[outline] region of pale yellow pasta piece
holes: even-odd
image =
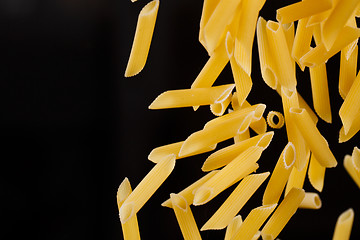
[[[305,166],[301,171],[299,170],[295,167],[293,167],[288,180],[285,190],[285,195],[287,195],[293,187],[294,188],[303,188],[304,183],[309,164],[310,152],[308,152],[308,154],[306,158]]]
[[[340,67],[339,82],[339,92],[342,98],[345,99],[356,77],[357,67],[358,50],[358,46],[356,45],[349,58],[350,59],[346,59],[346,51],[344,50],[341,51]]]
[[[314,108],[318,115],[319,116],[325,121],[329,123],[333,122],[332,121],[330,101],[329,94],[328,85],[328,81],[327,76],[326,67],[325,63],[321,64],[309,69],[310,71],[311,87],[313,99]]]
[[[185,198],[184,198],[180,195],[171,193],[170,196],[171,202],[180,228],[184,239],[187,240],[201,240],[201,236],[196,224],[195,220],[190,207]]]
[[[235,136],[234,137],[234,142],[235,144],[248,139],[250,138],[250,132],[248,128],[246,131],[240,134],[238,134]]]
[[[326,168],[320,165],[313,154],[312,153],[310,160],[309,168],[308,173],[308,177],[311,184],[317,191],[321,192],[323,188]]]
[[[250,0],[241,0],[241,9],[240,18],[237,24],[239,25],[236,37],[235,38],[235,49],[234,56],[237,62],[247,74],[250,78],[251,71],[252,51],[254,37],[255,33],[256,25],[260,9],[264,6],[265,0],[260,0],[256,1]]]
[[[243,66],[238,65],[237,61],[235,60],[234,56],[230,59],[231,67],[236,87],[236,92],[238,101],[240,106],[241,106],[248,96],[252,88],[253,83],[252,82],[250,75],[248,75],[242,67]]]
[[[215,170],[210,172],[192,184],[187,187],[183,190],[178,193],[178,195],[181,195],[187,202],[190,206],[193,202],[194,195],[193,192],[194,192],[208,180],[215,175],[218,171],[219,170]],[[167,207],[172,208],[171,199],[169,199],[160,204],[164,207]]]
[[[291,23],[281,24],[281,26],[283,29],[285,36],[286,40],[290,55],[291,57],[291,54],[294,42],[294,33],[295,27],[294,29],[294,24],[292,21]],[[293,58],[291,58],[292,63],[293,67],[293,70],[295,73],[296,69],[296,64]]]
[[[303,18],[298,21],[298,23],[294,40],[294,42],[291,53],[292,58],[296,61],[302,71],[304,71],[305,67],[305,66],[300,63],[300,58],[311,49],[310,47],[313,31],[313,27],[306,27],[309,18]]]
[[[346,53],[346,58],[347,60],[351,57],[350,56],[354,50],[357,45],[358,41],[358,39],[356,39],[348,45],[343,49]],[[347,22],[346,25],[347,26],[355,28],[357,28],[357,24],[356,19],[353,12],[353,14],[352,15]]]
[[[205,230],[214,229],[222,229],[229,225],[234,217],[242,208],[250,198],[265,180],[270,173],[268,172],[258,174],[252,174],[244,178],[238,185],[235,189],[225,201],[213,215],[204,225],[201,229],[201,231]]]
[[[232,98],[232,94],[229,94],[228,97],[219,103],[215,103],[210,105],[210,109],[212,113],[216,116],[222,116],[226,110],[230,103]]]
[[[142,70],[145,65],[151,43],[153,33],[157,16],[159,5],[159,0],[154,0],[145,5],[141,11],[139,15],[135,34],[131,51],[125,73],[125,77],[129,77],[133,76],[137,74]]]
[[[276,14],[276,19],[283,24],[293,22],[325,11],[331,9],[332,5],[332,1],[330,0],[303,0],[287,6],[281,8],[276,10],[277,16]]]
[[[140,236],[138,222],[136,214],[134,214],[134,216],[125,223],[121,224],[123,233],[124,240],[136,240],[136,239],[140,240]],[[119,211],[126,198],[131,194],[132,191],[130,183],[128,179],[126,177],[120,185],[117,192],[117,203]]]
[[[340,129],[339,136],[339,143],[345,142],[351,139],[360,129],[360,118],[355,118],[347,133],[345,135],[344,126]]]
[[[202,13],[200,21],[199,40],[199,42],[203,45],[206,50],[207,48],[207,46],[205,40],[204,34],[204,30],[205,26],[210,18],[216,7],[220,1],[221,0],[204,0],[203,3]]]
[[[324,45],[327,50],[331,49],[335,43],[336,39],[340,36],[341,38],[341,32],[346,23],[356,8],[359,2],[358,0],[342,0],[337,3],[333,8],[329,16],[322,25],[321,34],[322,32],[322,38]]]
[[[283,191],[290,174],[295,161],[295,149],[293,144],[290,141],[285,147],[282,152],[273,171],[264,193],[262,201],[263,205],[273,204],[278,202]]]
[[[226,100],[230,95],[232,91],[235,86],[234,84],[227,84],[225,85],[218,86],[207,88],[201,88],[187,89],[173,90],[167,91],[161,94],[153,101],[149,107],[149,109],[156,109],[173,108],[188,107],[200,105],[208,105],[216,103],[220,103]]]
[[[288,141],[294,144],[296,154],[295,167],[299,170],[303,169],[305,165],[307,154],[306,146],[305,141],[302,136],[300,132],[297,128],[294,122],[290,113],[290,108],[299,106],[299,100],[297,91],[291,91],[286,88],[282,87],[281,92],[283,107],[285,118],[286,128],[288,139]]]
[[[226,229],[225,237],[224,240],[231,240],[231,238],[236,232],[240,227],[243,222],[242,219],[243,218],[239,215],[238,215],[234,217],[229,224]]]
[[[302,97],[299,93],[297,93],[298,97],[299,105],[300,107],[306,109],[306,110],[310,116],[315,125],[317,124],[318,120],[318,118],[314,112],[307,103]]]
[[[229,146],[219,150],[213,153],[207,158],[202,167],[202,171],[210,171],[221,167],[226,165],[236,158],[240,154],[247,149],[252,146],[260,146],[266,149],[272,140],[274,133],[271,131],[264,134],[261,134],[240,142]]]
[[[207,152],[214,150],[216,148],[216,144],[205,148],[200,150],[196,152],[191,153],[190,155],[186,155],[180,156],[178,154],[184,142],[185,141],[180,141],[182,142],[178,142],[166,145],[161,146],[153,149],[148,156],[149,160],[155,163],[157,163],[163,159],[165,157],[173,153],[176,157],[176,159],[179,159]]]
[[[269,45],[273,51],[274,61],[276,62],[276,70],[278,77],[279,84],[293,91],[296,87],[297,82],[296,81],[295,70],[293,66],[293,61],[290,55],[289,46],[288,48],[284,30],[279,23],[272,21],[268,21],[266,25],[267,37],[268,37]]]
[[[174,168],[175,164],[175,155],[169,155],[161,161],[154,166],[150,171],[137,186],[134,190],[128,197],[123,204],[119,212],[121,223],[125,224],[129,219],[137,213],[148,200],[155,192],[166,179],[170,174]]]
[[[268,23],[261,17],[259,17],[256,30],[258,49],[259,54],[260,66],[262,77],[264,81],[269,87],[273,89],[277,89],[278,85],[278,81],[279,76],[277,75],[276,68],[276,64],[274,58],[275,58],[270,45],[269,42],[266,25]]]
[[[357,173],[356,167],[354,163],[353,159],[350,155],[346,155],[344,158],[344,162],[343,163],[344,167],[350,176],[360,189],[360,178]]]
[[[359,148],[355,147],[354,148],[352,154],[352,161],[354,169],[360,179],[360,152]]]
[[[240,239],[243,240],[251,240],[262,225],[274,210],[276,208],[277,204],[270,204],[272,205],[267,205],[258,207],[252,210],[241,225],[238,230],[231,239],[234,240]]]
[[[258,134],[262,134],[266,132],[267,130],[267,126],[266,121],[264,117],[262,117],[257,121],[255,121],[250,124],[250,128],[256,132]],[[241,108],[244,108],[252,106],[246,101],[244,101]],[[255,104],[254,106],[256,106]]]
[[[316,193],[309,192],[305,192],[305,196],[299,207],[299,208],[308,209],[320,209],[322,205],[321,199],[320,198],[318,194]]]
[[[261,235],[264,240],[274,240],[279,234],[294,214],[303,200],[305,196],[305,191],[302,189],[292,188],[288,194],[285,197],[274,213],[267,222],[261,231]]]
[[[200,187],[195,193],[193,204],[196,205],[200,205],[204,204],[209,201],[221,192],[232,184],[241,177],[245,177],[244,174],[248,173],[248,169],[252,167],[257,161],[260,157],[264,148],[257,146],[252,146],[243,152],[211,178]]]
[[[323,167],[327,167],[329,168],[337,166],[337,162],[331,151],[325,138],[321,134],[311,119],[311,118],[304,108],[290,108],[290,113],[297,127],[300,131],[312,153],[316,156],[315,157]]]
[[[349,91],[339,111],[339,114],[344,127],[344,133],[347,134],[351,127],[355,119],[359,117],[360,104],[359,99],[360,95],[360,74],[358,73],[356,78]]]
[[[323,42],[312,49],[303,56],[300,60],[301,64],[302,64],[309,67],[313,67],[325,62],[330,58],[340,51],[342,49],[355,40],[360,37],[360,29],[347,26],[345,26],[341,31],[338,37],[335,41],[331,48],[327,51]]]
[[[271,128],[280,129],[284,124],[284,117],[280,112],[274,111],[270,111],[267,116],[267,118],[266,120],[268,124]],[[277,123],[275,123],[274,119],[275,115],[277,118]]]
[[[334,232],[332,240],[346,240],[350,239],[351,231],[353,223],[354,217],[354,212],[352,208],[350,208],[341,214],[338,218],[336,223]]]

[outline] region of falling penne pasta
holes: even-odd
[[[221,0],[204,0],[203,4],[202,13],[200,21],[199,37],[199,41],[207,50],[207,45],[205,41],[204,33],[204,29],[212,14],[216,8],[216,7],[220,1]]]
[[[139,15],[136,30],[134,39],[130,55],[126,69],[125,73],[125,77],[129,77],[133,76],[137,74],[142,70],[145,65],[151,43],[153,33],[157,16],[159,5],[159,0],[155,0],[148,3],[141,11]]]
[[[317,191],[321,192],[323,188],[326,168],[320,165],[320,164],[316,159],[314,155],[312,153],[310,160],[308,172],[308,177],[311,184]]]
[[[336,223],[334,232],[332,240],[348,240],[350,239],[351,231],[354,219],[354,212],[352,208],[349,209],[341,214],[338,218]]]
[[[267,116],[266,120],[268,124],[271,128],[278,129],[279,129],[283,126],[285,121],[283,116],[280,112],[274,111],[270,111]],[[277,117],[277,123],[275,123],[274,118],[275,117]]]
[[[238,215],[234,217],[228,225],[226,229],[225,237],[224,240],[231,240],[232,236],[234,235],[241,225],[243,223],[242,218],[240,215]]]
[[[317,193],[305,192],[305,196],[303,200],[300,204],[299,208],[308,209],[320,209],[322,205],[321,199]]]
[[[357,69],[358,48],[357,44],[348,59],[346,57],[346,51],[343,49],[341,52],[339,80],[339,92],[342,98],[345,99],[356,77]]]
[[[356,167],[352,157],[349,155],[345,155],[343,163],[344,167],[350,176],[359,188],[360,188],[360,177],[358,176],[357,167]]]
[[[310,152],[306,158],[306,160],[304,168],[301,170],[299,170],[295,167],[293,167],[288,180],[285,190],[285,195],[287,195],[293,187],[294,188],[299,188],[299,189],[303,188],[304,183],[309,164]]]

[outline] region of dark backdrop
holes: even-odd
[[[40,239],[122,239],[115,198],[117,188],[126,175],[134,188],[154,165],[146,159],[148,154],[155,147],[183,140],[193,132],[201,129],[206,121],[213,118],[208,107],[201,107],[196,113],[190,108],[165,110],[147,110],[149,105],[156,96],[166,90],[188,88],[206,62],[208,55],[197,40],[202,6],[202,1],[183,0],[179,1],[161,0],[156,26],[147,64],[140,74],[131,78],[123,78],[135,30],[138,13],[148,1],[140,0],[135,3],[125,0],[55,0],[51,1],[1,0],[0,5],[0,88],[1,184],[1,216],[6,223],[0,232],[0,238],[34,237]],[[339,54],[327,63],[333,118],[333,125],[320,121],[318,125],[339,163],[337,168],[327,170],[324,190],[320,195],[324,205],[319,211],[299,210],[280,235],[280,239],[331,239],[338,215],[350,207],[355,209],[355,217],[352,239],[359,239],[360,191],[344,170],[342,161],[345,154],[350,154],[359,141],[359,134],[345,144],[337,144],[338,134],[341,124],[338,112],[342,102],[337,89]],[[178,161],[172,174],[138,214],[142,239],[181,239],[181,234],[172,210],[159,206],[173,192],[178,192],[203,175],[200,168],[208,153]],[[249,98],[250,103],[267,103],[266,115],[269,110],[282,111],[280,98],[262,82],[259,68],[257,46],[254,42],[253,68],[252,75],[254,86]],[[286,143],[285,128],[275,131],[274,141],[262,157],[259,172],[272,170],[279,155]],[[200,228],[230,193],[229,189],[208,204],[192,209]],[[308,71],[302,73],[298,71],[298,90],[308,102],[312,103]],[[267,19],[275,20],[275,9],[292,2],[268,0],[260,14]],[[265,184],[240,212],[244,218],[251,209],[260,205]],[[222,239],[225,231],[207,231],[202,233],[203,239]],[[216,84],[230,83],[232,78],[230,69],[227,65]],[[305,186],[306,191],[315,191],[306,179]],[[218,146],[226,146],[230,141]]]

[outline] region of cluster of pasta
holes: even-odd
[[[304,0],[277,10],[277,21],[266,20],[258,15],[266,0],[204,0],[199,33],[199,40],[210,56],[207,62],[189,89],[171,90],[161,94],[150,104],[149,109],[191,107],[196,111],[199,106],[208,105],[215,118],[206,123],[202,130],[192,133],[186,140],[153,149],[147,158],[156,164],[132,192],[127,177],[120,185],[117,198],[124,239],[140,239],[136,214],[172,172],[178,159],[215,150],[218,143],[233,138],[235,143],[211,153],[201,168],[207,174],[177,194],[173,193],[162,205],[173,209],[182,232],[184,239],[202,239],[190,207],[206,204],[219,194],[234,184],[238,185],[208,221],[201,227],[201,231],[213,229],[226,229],[225,239],[275,239],[299,208],[320,209],[321,201],[318,193],[304,191],[303,186],[307,172],[310,183],[320,193],[323,188],[326,168],[337,167],[337,162],[326,140],[317,128],[318,116],[330,124],[332,120],[326,69],[326,61],[341,50],[339,91],[344,101],[339,112],[343,125],[340,131],[339,142],[347,141],[360,130],[360,75],[356,76],[358,48],[357,43],[360,33],[355,19],[360,13],[359,0]],[[288,141],[277,161],[273,172],[255,173],[259,166],[258,162],[263,152],[271,143],[274,131],[267,131],[266,121],[263,116],[266,105],[261,103],[252,105],[246,100],[253,86],[251,77],[252,50],[256,31],[262,78],[269,87],[277,91],[282,100],[284,117],[280,112],[270,112],[267,119],[271,128],[280,128],[285,122]],[[160,3],[154,0],[143,8],[139,16],[134,40],[125,76],[137,75],[145,65]],[[314,113],[297,91],[296,64],[303,70],[308,66],[310,74]],[[349,239],[355,211],[349,209],[339,216],[332,239]],[[253,209],[244,220],[237,214],[269,176],[269,180],[263,195],[262,206]],[[344,166],[360,189],[360,150],[355,147],[352,156],[345,156]],[[230,63],[235,84],[212,86],[228,62]],[[314,37],[316,47],[310,46]],[[274,115],[278,118],[278,123],[273,122]],[[256,134],[251,137],[250,128]],[[297,21],[296,31],[293,24]]]

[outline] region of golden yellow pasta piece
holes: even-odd
[[[357,67],[358,50],[358,46],[356,45],[349,58],[347,60],[346,55],[346,51],[344,50],[341,51],[340,67],[339,82],[339,92],[342,98],[345,99],[356,77]]]
[[[331,49],[335,43],[336,40],[341,34],[342,29],[356,8],[358,4],[358,0],[342,0],[337,3],[333,8],[329,16],[322,25],[321,34],[322,32],[322,38],[324,45],[327,50]]]
[[[308,114],[305,109],[301,108],[290,108],[290,113],[297,127],[300,131],[311,151],[322,166],[331,168],[336,166],[337,162],[334,156],[329,148],[328,144],[325,138],[321,134],[318,130]]]
[[[284,119],[283,115],[279,112],[275,111],[270,111],[267,116],[267,118],[266,120],[268,124],[271,128],[280,129],[284,124]],[[275,117],[277,117],[277,123],[275,123],[274,118]]]
[[[202,13],[200,21],[199,40],[199,42],[203,45],[206,50],[207,48],[207,46],[205,40],[204,33],[204,29],[207,23],[210,18],[216,7],[220,1],[221,0],[204,0],[203,4]]]
[[[290,174],[295,161],[295,149],[293,144],[290,141],[285,147],[281,154],[273,171],[264,193],[262,203],[263,201],[263,205],[273,204],[278,202],[283,191]]]
[[[242,218],[240,215],[238,215],[234,217],[229,224],[226,229],[225,237],[224,240],[231,240],[232,236],[234,235],[241,225],[243,223]]]
[[[304,183],[309,164],[310,152],[308,152],[308,154],[306,158],[305,167],[301,170],[299,170],[295,167],[292,168],[287,184],[285,190],[285,195],[287,195],[293,187],[294,188],[303,188]]]
[[[360,129],[360,118],[355,118],[347,133],[345,135],[344,126],[340,129],[339,136],[339,143],[345,142],[351,139]]]
[[[271,131],[264,134],[261,134],[240,142],[229,146],[219,150],[213,153],[207,158],[202,167],[203,172],[209,171],[225,166],[233,160],[240,154],[247,149],[252,146],[258,146],[262,147],[266,149],[272,140],[274,134],[275,133]]]
[[[327,76],[326,67],[325,63],[321,64],[309,69],[310,71],[311,87],[313,99],[314,108],[318,115],[325,121],[331,124],[332,120],[330,102]]]
[[[350,208],[341,214],[338,218],[336,223],[334,232],[332,240],[346,240],[350,239],[351,231],[353,223],[354,217],[354,212],[352,208]]]
[[[139,15],[135,34],[131,51],[125,73],[125,77],[129,77],[133,76],[137,74],[142,70],[145,65],[147,58],[151,42],[156,20],[159,6],[159,0],[155,0],[148,3],[141,11]]]
[[[344,158],[344,162],[343,163],[344,167],[350,176],[360,189],[360,177],[358,176],[357,167],[355,166],[355,162],[354,162],[352,157],[350,155],[346,155]]]
[[[297,128],[294,122],[290,113],[290,108],[299,106],[299,100],[297,91],[291,91],[286,88],[282,87],[281,90],[281,94],[285,118],[286,128],[288,139],[288,141],[294,144],[296,154],[295,167],[299,170],[303,169],[305,165],[307,154],[306,146],[305,141],[302,136],[300,132]]]
[[[323,188],[325,175],[326,168],[320,165],[313,154],[312,153],[310,160],[309,168],[308,173],[308,177],[311,184],[317,191],[321,192]]]
[[[211,104],[210,107],[211,112],[216,116],[222,116],[226,110],[230,103],[232,98],[232,94],[229,94],[227,98],[222,101],[218,103]]]
[[[248,139],[250,138],[250,132],[248,128],[246,131],[240,134],[238,134],[235,136],[234,137],[234,142],[235,144]]]
[[[360,179],[360,152],[359,148],[355,147],[354,148],[352,154],[352,161],[354,169]]]
[[[267,222],[261,231],[261,235],[264,240],[274,240],[279,234],[288,222],[295,213],[305,196],[305,191],[302,189],[292,188],[288,194],[285,197],[274,213]]]
[[[267,31],[267,26],[266,28],[267,22],[261,17],[259,17],[257,24],[257,29],[256,27],[258,50],[259,54],[260,66],[262,77],[264,81],[269,87],[273,89],[277,89],[278,85],[278,81],[279,76],[277,75],[276,68],[275,58],[270,45],[269,42]]]
[[[180,195],[171,193],[170,196],[171,202],[180,228],[183,236],[185,240],[201,240],[201,236],[196,224],[195,220],[190,207],[185,198],[184,198]]]
[[[276,70],[278,77],[279,84],[291,90],[295,90],[297,82],[296,81],[295,70],[293,66],[293,61],[290,54],[289,47],[288,47],[285,35],[284,30],[279,23],[272,21],[268,21],[266,25],[267,37],[268,37],[269,45],[273,51],[272,50],[274,58],[273,61],[275,60],[276,64]]]
[[[346,135],[349,131],[355,119],[359,117],[360,104],[359,99],[360,95],[360,74],[358,73],[356,78],[349,91],[339,111],[339,114],[344,127],[344,132]]]
[[[249,170],[248,169],[252,168],[262,154],[263,148],[258,146],[252,146],[243,152],[237,157],[222,169],[215,175],[202,185],[195,193],[193,204],[196,205],[200,205],[204,204],[209,201],[221,192],[232,184],[241,177],[245,177]]]
[[[258,134],[262,134],[266,132],[267,130],[267,126],[266,121],[264,117],[261,117],[259,120],[255,121],[250,124],[250,128],[256,132]],[[250,107],[252,106],[246,101],[244,101],[241,108],[245,108]],[[254,106],[256,106],[255,104]]]
[[[317,193],[305,192],[305,196],[299,207],[299,208],[310,209],[320,209],[322,205],[321,199]]]
[[[190,206],[193,202],[194,195],[193,192],[194,192],[208,180],[215,175],[218,171],[219,170],[215,170],[210,172],[192,184],[177,194],[180,195],[187,201],[187,202]],[[161,204],[163,207],[167,207],[172,208],[171,199],[169,199],[167,200]]]
[[[246,218],[232,238],[232,240],[240,239],[243,240],[251,240],[262,225],[274,210],[276,208],[277,204],[270,204],[272,205],[267,205],[258,207],[252,210]]]
[[[134,190],[128,197],[125,201],[120,209],[119,214],[121,223],[125,224],[129,219],[137,213],[148,200],[155,192],[166,179],[170,174],[174,168],[175,164],[175,155],[169,155],[161,161],[154,166],[150,171],[137,186]]]
[[[276,11],[277,15],[276,14],[276,19],[283,24],[293,22],[325,11],[331,9],[332,5],[332,1],[330,0],[305,0],[298,2],[281,8]]]
[[[126,223],[122,224],[121,223],[123,234],[124,240],[136,240],[136,239],[140,240],[140,236],[138,223],[136,214],[134,214]],[[130,183],[128,179],[126,177],[120,185],[117,192],[117,203],[119,211],[124,202],[131,193],[132,191]]]
[[[188,107],[200,105],[208,105],[216,103],[220,103],[226,100],[230,95],[232,91],[235,86],[234,84],[225,84],[227,85],[215,86],[217,87],[204,88],[184,89],[167,91],[161,94],[153,101],[149,107],[149,109],[179,108],[180,107]]]
[[[222,229],[229,225],[234,217],[242,208],[245,204],[260,186],[265,180],[268,176],[269,172],[258,174],[252,174],[244,178],[226,200],[208,221],[204,225],[201,229],[201,231],[205,230],[214,229]]]

